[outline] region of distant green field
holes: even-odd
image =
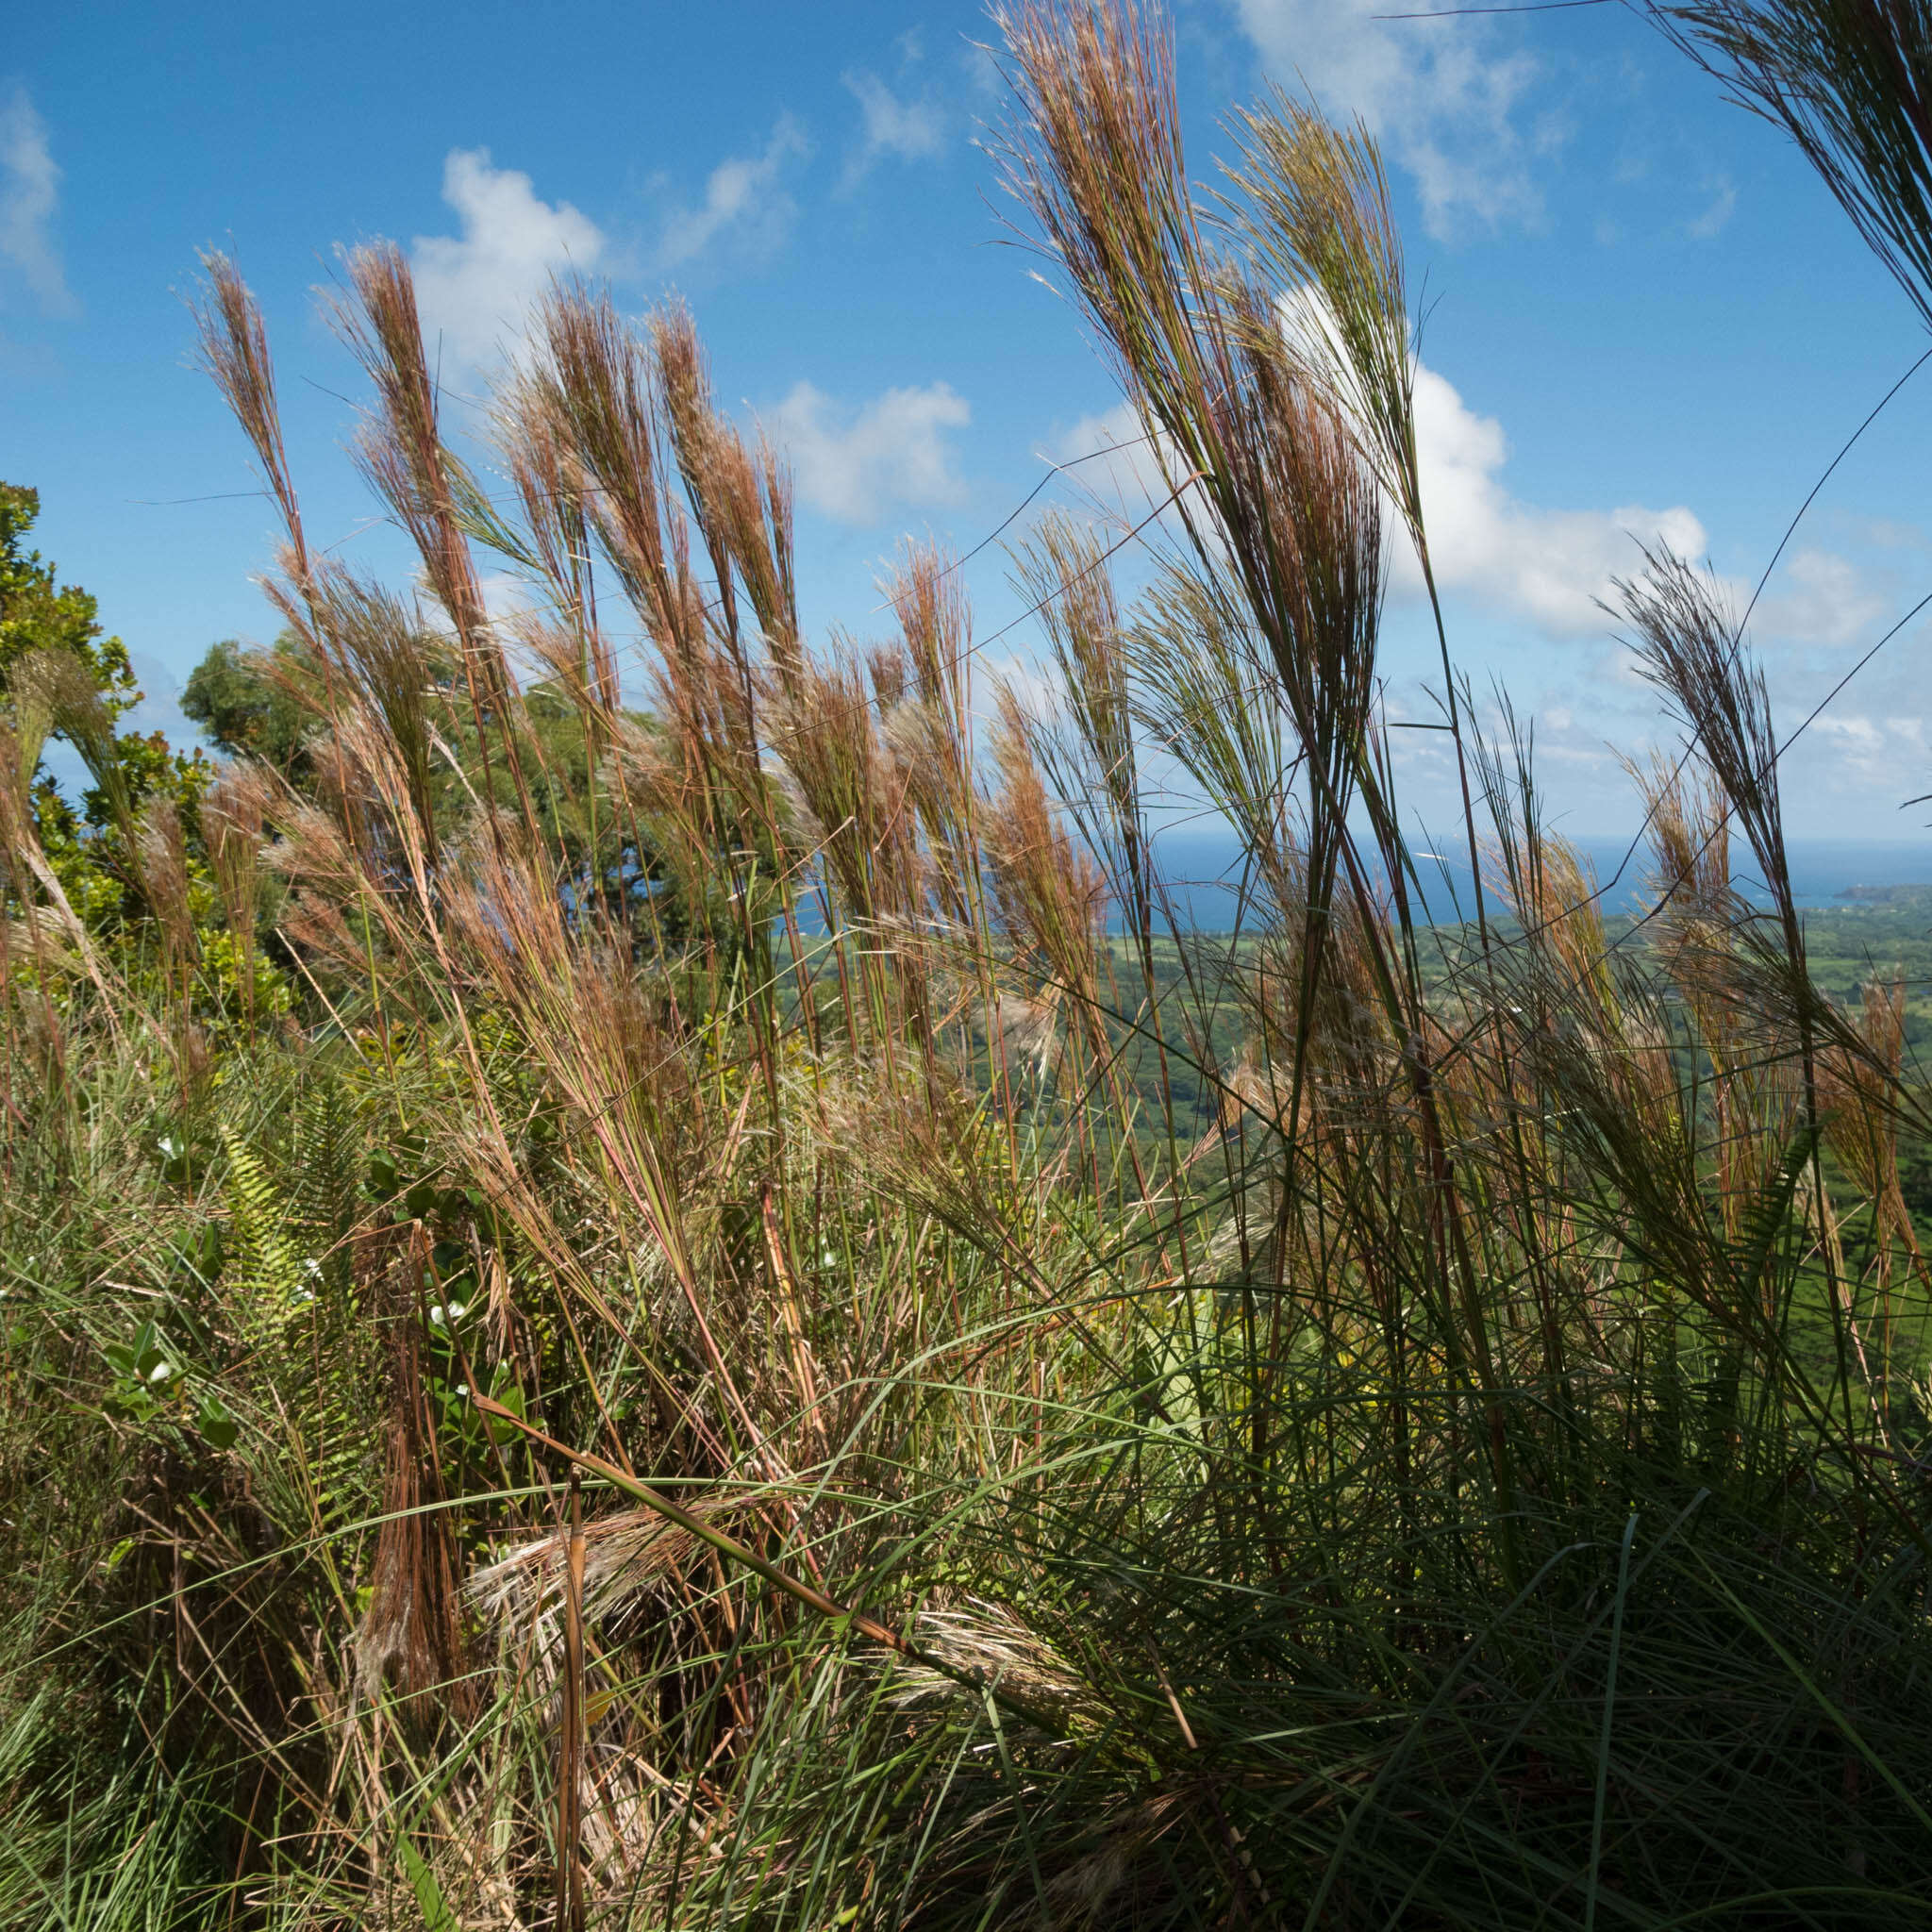
[[[1238,1058],[1249,1034],[1248,997],[1241,984],[1259,940],[1249,935],[1191,934],[1157,938],[1154,949],[1177,1130],[1183,1138],[1199,1137],[1214,1119],[1218,1095],[1212,1066],[1226,1067]],[[1892,978],[1906,982],[1907,1079],[1919,1085],[1932,1074],[1932,887],[1865,888],[1859,900],[1803,914],[1812,979],[1834,1002],[1855,1010],[1869,981]],[[1143,1102],[1138,1127],[1144,1142],[1165,1135],[1158,1105],[1158,1049],[1143,1023],[1121,1025],[1122,1058]],[[1907,1147],[1903,1161],[1908,1205],[1932,1233],[1932,1148]],[[1122,1021],[1130,1024],[1139,1004],[1141,969],[1130,942],[1118,937],[1109,942]],[[1471,941],[1467,929],[1439,927],[1424,933],[1439,968]],[[1647,941],[1638,921],[1623,914],[1607,922],[1607,941],[1621,949],[1641,950]]]

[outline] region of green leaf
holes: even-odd
[[[425,1932],[461,1932],[460,1923],[445,1898],[433,1873],[415,1849],[407,1835],[400,1835],[397,1841],[399,1857],[413,1890]]]
[[[225,1450],[232,1446],[239,1434],[239,1422],[212,1391],[204,1395],[196,1416],[196,1426],[204,1441],[214,1449]]]

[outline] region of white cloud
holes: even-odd
[[[890,390],[857,409],[842,407],[808,382],[799,382],[770,415],[769,428],[791,460],[799,495],[810,508],[845,524],[871,525],[894,508],[958,503],[965,493],[946,432],[967,425],[971,407],[946,384]]]
[[[1137,524],[1168,496],[1171,487],[1163,476],[1156,450],[1132,405],[1124,400],[1107,410],[1080,418],[1051,446],[1050,458],[1065,468],[1061,480],[1068,489]]]
[[[1700,558],[1707,546],[1704,527],[1692,511],[1681,506],[1657,510],[1632,505],[1603,510],[1551,510],[1524,504],[1511,495],[1500,478],[1509,452],[1501,424],[1472,412],[1447,379],[1422,364],[1416,373],[1415,408],[1423,503],[1438,584],[1523,618],[1550,636],[1602,636],[1611,624],[1595,600],[1611,598],[1610,577],[1632,575],[1641,564],[1638,542],[1663,542],[1684,556]],[[1396,587],[1418,588],[1419,571],[1406,544],[1397,547]]]
[[[847,185],[863,175],[878,160],[890,158],[909,161],[937,158],[945,151],[947,120],[942,108],[931,98],[902,102],[874,73],[860,71],[843,75],[843,84],[858,102],[862,120],[862,142],[845,170]]]
[[[1932,548],[1932,541],[1922,527],[1894,519],[1863,517],[1848,520],[1851,529],[1866,542],[1884,549],[1906,548],[1924,551]]]
[[[1538,63],[1525,54],[1500,52],[1496,31],[1473,19],[1438,23],[1387,21],[1388,0],[1234,0],[1238,17],[1277,79],[1305,83],[1330,114],[1359,114],[1416,179],[1430,233],[1442,237],[1472,219],[1486,225],[1539,220],[1543,206],[1534,163],[1564,139],[1563,123],[1549,116],[1527,141],[1515,125],[1515,113],[1539,75]]]
[[[1842,555],[1808,547],[1794,554],[1781,575],[1777,593],[1760,602],[1753,625],[1761,634],[1795,644],[1842,648],[1858,642],[1893,608],[1893,598],[1854,560]]]
[[[460,237],[417,237],[412,247],[412,270],[426,336],[465,365],[479,366],[506,339],[520,336],[525,312],[559,271],[591,269],[605,251],[605,237],[596,225],[569,203],[547,204],[536,195],[527,174],[491,167],[488,149],[453,150],[445,160],[442,196],[459,217]]]
[[[50,232],[57,208],[61,172],[52,157],[47,131],[24,87],[16,85],[8,97],[0,101],[0,258],[11,264],[45,314],[71,314],[76,306],[66,285],[59,255]]]
[[[1819,716],[1782,765],[1787,788],[1791,784],[1793,764],[1806,790],[1897,803],[1904,794],[1924,790],[1919,779],[1931,755],[1924,718],[1917,715],[1873,715],[1826,711]],[[1908,824],[1883,828],[1889,830],[1916,829]]]
[[[1554,510],[1524,504],[1510,494],[1502,478],[1509,449],[1501,423],[1472,411],[1447,379],[1422,364],[1415,382],[1416,430],[1424,505],[1438,585],[1503,613],[1524,619],[1546,637],[1604,637],[1614,625],[1595,600],[1612,598],[1611,577],[1633,575],[1641,564],[1639,542],[1664,542],[1692,558],[1703,556],[1707,541],[1699,518],[1683,506],[1657,511],[1635,505],[1603,510]],[[1053,445],[1052,456],[1064,464],[1100,450],[1108,454],[1070,469],[1066,481],[1137,524],[1168,490],[1137,415],[1125,402],[1077,422]],[[1423,587],[1420,568],[1405,537],[1396,536],[1392,551],[1392,587],[1398,594],[1419,595]],[[1388,508],[1384,525],[1394,532],[1396,515]]]
[[[787,163],[809,152],[802,126],[790,113],[779,115],[764,151],[758,156],[730,158],[717,166],[708,177],[704,198],[696,207],[675,208],[666,221],[658,250],[663,265],[674,268],[690,261],[724,238],[736,240],[755,252],[766,252],[781,240],[796,213],[795,204],[782,183]]]
[[[1711,196],[1707,208],[1686,224],[1686,233],[1693,239],[1707,240],[1716,236],[1727,223],[1736,207],[1738,192],[1734,183],[1725,175],[1718,175],[1706,182],[1704,191]]]

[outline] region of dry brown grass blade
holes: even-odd
[[[459,1711],[470,1708],[475,1694],[464,1671],[465,1644],[460,1617],[460,1561],[445,1500],[434,1423],[422,1365],[418,1299],[423,1269],[415,1234],[366,1246],[365,1260],[381,1308],[388,1370],[383,1512],[372,1570],[370,1601],[355,1642],[361,1694],[374,1698],[391,1677],[412,1707],[409,1717],[421,1726],[431,1714],[426,1700],[440,1695]]]
[[[585,1557],[580,1470],[572,1463],[568,1487],[568,1537],[564,1590],[564,1651],[558,1762],[557,1869],[557,1924],[570,1932],[584,1932],[585,1907],[580,1811],[585,1745],[583,1707],[584,1666],[583,1606]]]
[[[976,1693],[988,1695],[1050,1737],[1060,1728],[1052,1714],[1036,1709],[976,1667],[959,1667],[862,1611],[842,1605],[818,1588],[795,1576],[693,1512],[590,1452],[573,1450],[486,1397],[473,1392],[472,1399],[483,1413],[510,1425],[533,1442],[575,1465],[600,1475],[699,1541],[836,1626],[849,1630]]]

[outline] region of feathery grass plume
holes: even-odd
[[[237,761],[221,771],[204,792],[197,808],[201,833],[232,943],[235,972],[245,1016],[251,1026],[254,1020],[258,928],[262,910],[261,852],[267,830],[267,813],[275,794],[271,774],[259,768]]]
[[[651,639],[668,659],[686,658],[695,650],[704,621],[701,598],[691,576],[681,525],[663,492],[664,428],[650,351],[622,322],[608,290],[595,292],[578,281],[555,286],[537,310],[535,332],[542,349],[528,380],[580,475],[586,513],[621,586]]]
[[[1196,464],[1208,451],[1193,429],[1204,391],[1219,373],[1205,364],[1194,308],[1218,278],[1218,267],[1201,232],[1185,170],[1169,38],[1128,8],[1031,0],[1031,4],[994,10],[993,23],[1013,63],[1010,78],[1020,117],[992,148],[1006,188],[1038,222],[1048,249],[1071,277],[1130,396],[1144,396],[1152,419],[1173,438],[1182,460]],[[1157,439],[1156,460],[1167,459]]]
[[[1551,833],[1542,820],[1542,798],[1534,772],[1534,734],[1505,691],[1497,690],[1494,702],[1502,728],[1493,740],[1479,730],[1473,733],[1473,751],[1479,790],[1496,836],[1488,858],[1495,892],[1521,921],[1522,934],[1512,942],[1517,959],[1487,962],[1502,973],[1509,998],[1532,997],[1540,1024],[1546,1024],[1557,1011],[1574,1008],[1609,1037],[1620,1034],[1619,993],[1603,916],[1603,900],[1591,865],[1570,842]]]
[[[1363,123],[1340,129],[1307,105],[1276,88],[1266,108],[1242,113],[1243,166],[1231,172],[1230,220],[1250,248],[1287,286],[1264,326],[1283,331],[1293,356],[1336,401],[1341,417],[1403,520],[1424,575],[1438,639],[1443,683],[1441,697],[1456,754],[1478,928],[1488,940],[1480,858],[1458,682],[1451,662],[1422,502],[1413,391],[1419,356],[1407,301],[1404,258],[1378,147]]]
[[[1072,729],[1072,738],[1044,720],[1036,735],[1038,751],[1058,796],[1108,872],[1112,890],[1144,955],[1150,950],[1154,910],[1149,853],[1141,800],[1124,629],[1104,545],[1097,532],[1055,510],[1013,551],[1019,588],[1041,620]]]
[[[1895,968],[1891,978],[1866,980],[1857,1026],[1863,1052],[1835,1051],[1824,1055],[1820,1074],[1828,1145],[1868,1203],[1872,1223],[1872,1258],[1867,1275],[1880,1340],[1880,1367],[1875,1378],[1867,1367],[1868,1387],[1882,1427],[1891,1417],[1904,1296],[1894,1293],[1894,1276],[1908,1269],[1920,1286],[1932,1293],[1932,1278],[1905,1194],[1900,1164],[1900,1111],[1896,1104],[1906,1060],[1906,988]],[[1821,1214],[1832,1212],[1829,1198],[1821,1204]]]
[[[1486,929],[1480,858],[1458,682],[1451,662],[1422,502],[1413,391],[1418,354],[1407,301],[1404,256],[1378,147],[1362,122],[1343,130],[1277,87],[1264,108],[1241,112],[1242,164],[1229,173],[1234,194],[1224,202],[1232,227],[1280,285],[1278,299],[1251,325],[1287,341],[1291,355],[1327,397],[1401,516],[1423,571],[1438,638],[1446,716],[1456,754],[1478,926]]]
[[[1732,812],[1738,817],[1781,917],[1792,918],[1794,906],[1785,855],[1777,772],[1778,752],[1762,668],[1750,662],[1737,615],[1713,579],[1673,552],[1645,547],[1643,575],[1633,580],[1614,580],[1624,614],[1633,630],[1641,675],[1673,700]]]
[[[590,526],[583,479],[545,390],[520,369],[503,380],[493,395],[492,440],[516,495],[522,517],[521,536],[504,523],[499,547],[542,582],[558,614],[572,626],[586,627],[594,621],[594,597]],[[493,541],[499,535],[493,524],[489,534]]]
[[[924,841],[917,853],[923,895],[929,890],[937,917],[962,930],[973,924],[977,853],[970,836],[971,806],[962,801],[958,782],[958,745],[939,708],[903,693],[889,705],[881,705],[876,734],[891,774],[891,788],[905,798]],[[818,823],[795,783],[792,788],[811,824]],[[875,652],[868,673],[875,694],[879,689]]]
[[[210,250],[199,258],[208,282],[202,295],[192,303],[204,369],[213,380],[250,443],[287,531],[291,568],[287,573],[299,592],[305,591],[309,578],[309,558],[280,423],[272,356],[258,303],[231,257]]]
[[[1709,769],[1695,758],[1668,759],[1658,753],[1634,774],[1646,803],[1651,858],[1647,882],[1658,897],[1650,930],[1666,974],[1694,1018],[1699,1043],[1713,1064],[1716,1142],[1725,1173],[1736,1142],[1728,1127],[1735,1116],[1730,1089],[1757,1064],[1774,1065],[1776,1052],[1759,1056],[1749,1037],[1759,1030],[1762,1014],[1755,1006],[1756,988],[1740,983],[1738,935],[1749,910],[1732,877],[1729,808]],[[1734,1191],[1721,1180],[1721,1192],[1729,1200]]]
[[[1294,896],[1290,816],[1293,807],[1292,768],[1272,659],[1247,611],[1223,582],[1183,558],[1169,558],[1134,608],[1124,641],[1133,672],[1131,690],[1139,724],[1163,751],[1175,758],[1219,812],[1237,828],[1244,854],[1283,906]]]
[[[14,907],[25,916],[8,923],[5,1003],[10,1019],[15,983],[12,947],[19,941],[31,956],[33,975],[38,987],[42,1040],[57,1068],[62,1029],[55,1008],[54,988],[58,976],[59,956],[49,943],[57,932],[83,966],[102,995],[110,1026],[116,1024],[114,1001],[85,926],[74,910],[58,874],[46,860],[32,811],[31,783],[38,755],[31,765],[16,733],[0,722],[0,865],[4,865]],[[36,906],[36,890],[46,894],[45,908]]]
[[[496,741],[527,819],[531,810],[519,754],[516,691],[486,607],[464,525],[491,516],[486,495],[441,437],[438,394],[426,362],[410,269],[400,249],[391,243],[371,243],[347,251],[342,258],[350,291],[331,304],[332,322],[376,388],[376,407],[354,446],[358,466],[415,543],[429,587],[451,623],[461,655],[475,725],[487,774]]]
[[[152,801],[143,812],[132,859],[142,891],[160,933],[172,974],[192,966],[199,954],[190,900],[187,841],[179,811],[173,800],[161,798]]]
[[[675,302],[651,318],[652,347],[674,451],[688,498],[709,555],[720,601],[720,630],[746,677],[746,641],[741,637],[737,600],[741,589],[752,606],[763,646],[781,666],[793,663],[800,649],[792,573],[792,509],[790,474],[772,445],[761,438],[754,451],[716,407],[694,320],[687,306]]]
[[[1291,715],[1296,725],[1323,816],[1341,817],[1353,789],[1376,796],[1366,743],[1383,591],[1383,550],[1379,501],[1373,475],[1359,460],[1339,412],[1325,393],[1310,385],[1258,321],[1254,291],[1244,290],[1234,301],[1249,335],[1246,373],[1251,399],[1240,443],[1256,506],[1270,512],[1272,622],[1266,632]]]
[[[1786,130],[1928,325],[1932,327],[1932,8],[1924,0],[1688,0],[1685,5],[1646,0],[1651,18],[1740,105]]]
[[[621,706],[621,683],[611,642],[597,618],[591,530],[582,470],[568,445],[551,399],[541,388],[520,376],[498,397],[495,442],[518,496],[531,558],[556,615],[553,623],[532,613],[516,613],[510,620],[511,634],[548,669],[585,722],[592,768],[601,755],[601,734],[612,726]]]
[[[1818,1036],[1827,1015],[1807,970],[1804,936],[1790,875],[1777,771],[1778,750],[1762,667],[1749,660],[1739,623],[1713,579],[1669,552],[1646,550],[1643,577],[1616,585],[1639,651],[1641,674],[1668,695],[1687,727],[1729,815],[1738,818],[1774,903],[1777,942],[1764,941],[1756,921],[1737,918],[1704,959],[1713,994],[1723,985],[1743,1036],[1755,1050],[1747,1077],[1767,1084],[1767,1134],[1745,1150],[1747,1185],[1782,1160],[1780,1112],[1773,1091],[1801,1074],[1799,1124],[1812,1140],[1813,1186],[1819,1188],[1816,1136],[1821,1121],[1816,1093]]]
[[[758,680],[769,664],[782,688],[801,658],[792,582],[790,481],[768,447],[754,459],[735,428],[717,410],[694,322],[686,307],[675,304],[652,318],[653,368],[687,508],[711,560],[711,595],[683,651],[661,650],[658,682],[685,726],[686,754],[702,778],[715,870],[728,882],[733,951],[743,960],[758,1024],[771,1123],[775,1131],[780,1111],[772,1062],[779,1025],[769,912],[779,841],[764,771]],[[741,587],[759,624],[750,636],[739,611]],[[682,517],[667,491],[666,509],[681,528]]]
[[[687,1222],[688,1135],[702,1124],[683,1058],[663,1032],[644,992],[617,956],[575,942],[546,865],[519,841],[501,835],[474,853],[470,877],[450,889],[447,919],[465,963],[511,1014],[581,1122],[605,1166],[609,1208],[637,1222],[655,1243],[690,1310],[707,1359],[723,1388],[731,1388],[730,1373],[706,1317]]]
[[[320,666],[325,690],[320,700],[298,679],[289,679],[278,658],[270,653],[261,666],[290,688],[292,696],[325,715],[333,670],[315,598],[314,567],[288,460],[267,333],[258,300],[228,256],[210,251],[200,258],[207,279],[203,294],[192,303],[202,366],[212,379],[248,441],[280,515],[286,539],[278,554],[279,578],[263,578],[262,587],[281,618]]]
[[[325,659],[335,667],[339,690],[355,692],[379,728],[402,781],[401,791],[376,795],[365,802],[389,822],[403,810],[412,814],[433,871],[438,860],[439,840],[432,774],[439,692],[446,675],[436,643],[417,615],[394,594],[339,567],[326,564],[312,575],[317,638]],[[340,733],[347,713],[339,708],[330,718]]]
[[[1407,294],[1404,258],[1379,151],[1363,123],[1340,129],[1305,102],[1275,87],[1262,108],[1243,110],[1236,119],[1242,140],[1241,163],[1229,174],[1234,194],[1224,203],[1233,229],[1281,282],[1284,295],[1261,325],[1280,330],[1294,357],[1331,398],[1405,522],[1426,568],[1427,545],[1420,490],[1413,394],[1416,361]]]
[[[1156,890],[1136,747],[1130,655],[1105,549],[1094,531],[1051,512],[1014,554],[1023,593],[1042,622],[1071,728],[1057,719],[1033,721],[1036,754],[1053,786],[1058,801],[1098,858],[1136,951],[1142,1002],[1132,1024],[1152,1032],[1168,1165],[1176,1171],[1182,1164],[1163,1011],[1154,950]],[[1126,1144],[1140,1193],[1147,1192],[1138,1149],[1130,1138]],[[1187,1237],[1177,1208],[1174,1230],[1180,1252],[1185,1257]],[[1109,1066],[1107,1076],[1118,1086],[1118,1070]]]
[[[31,786],[54,722],[58,670],[49,661],[49,653],[37,649],[23,654],[8,669],[7,696],[15,757],[11,778],[21,809],[29,809]]]
[[[1660,916],[1667,922],[1682,921],[1717,927],[1730,923],[1740,908],[1732,879],[1729,812],[1708,769],[1696,760],[1670,759],[1655,752],[1647,768],[1638,766],[1633,773],[1645,802],[1651,858],[1649,883],[1658,896]]]
[[[935,547],[908,544],[879,587],[892,608],[901,631],[895,647],[868,654],[869,674],[886,741],[893,751],[924,835],[941,909],[955,924],[969,930],[982,923],[981,889],[977,866],[971,661],[973,652],[971,616],[956,565]]]
[[[783,765],[819,833],[818,856],[837,894],[827,910],[835,925],[849,921],[861,929],[887,919],[916,920],[922,908],[912,832],[907,809],[908,777],[896,771],[880,741],[863,669],[848,645],[822,660],[806,662],[788,695],[779,699],[774,741]]]
[[[739,945],[759,956],[764,942],[749,904],[750,855],[770,840],[750,644],[735,622],[735,591],[714,586],[722,612],[715,624],[690,557],[690,526],[694,518],[716,565],[756,583],[755,608],[782,633],[791,598],[789,509],[776,463],[768,466],[761,541],[753,541],[743,497],[750,458],[711,408],[694,333],[673,316],[646,342],[623,324],[608,294],[572,282],[556,287],[539,312],[542,352],[529,379],[529,391],[578,473],[591,525],[655,649],[650,689],[678,767],[676,822],[660,826],[665,850],[679,849],[689,905],[714,899],[705,874],[731,879]],[[631,761],[625,753],[609,765],[621,791]]]
[[[1105,878],[1060,824],[1035,758],[1033,724],[1015,691],[1004,683],[998,687],[991,750],[1000,788],[987,799],[981,816],[995,908],[1008,937],[1032,959],[1032,969],[1068,1008],[1097,1057],[1110,1052],[1101,1023],[1100,945],[1108,894]]]
[[[53,731],[65,738],[80,757],[102,799],[125,852],[131,855],[138,834],[127,774],[119,756],[113,719],[88,668],[72,654],[61,650],[35,653],[25,667],[32,713],[48,718]]]
[[[1274,659],[1298,738],[1316,814],[1309,824],[1317,910],[1324,912],[1351,796],[1378,797],[1364,736],[1381,588],[1379,508],[1374,482],[1340,421],[1338,408],[1289,357],[1274,320],[1275,302],[1208,244],[1185,174],[1168,36],[1126,9],[1039,4],[997,16],[1016,65],[1012,80],[1020,119],[997,151],[1008,190],[1028,209],[1118,362],[1124,385],[1154,430],[1157,458],[1189,467],[1174,482],[1188,541],[1206,574],[1232,575]],[[1375,807],[1378,841],[1393,838],[1393,814]]]

